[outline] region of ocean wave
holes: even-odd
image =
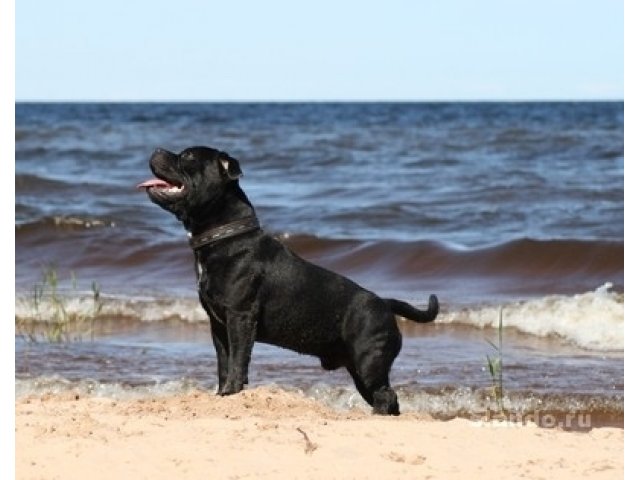
[[[69,393],[102,398],[132,399],[139,398],[165,396],[189,393],[204,388],[201,384],[194,380],[185,379],[162,382],[155,382],[143,385],[131,385],[115,382],[101,382],[91,379],[72,381],[61,376],[56,375],[52,376],[43,376],[32,378],[15,378],[15,398],[20,398],[31,395],[56,395]]]
[[[382,267],[388,271],[406,276],[424,276],[425,274],[443,276],[473,273],[475,275],[505,275],[509,274],[545,276],[588,275],[615,275],[623,272],[624,258],[624,246],[623,242],[562,239],[558,240],[540,240],[523,238],[488,247],[478,248],[457,248],[436,242],[424,241],[410,242],[346,240],[329,240],[303,235],[284,235],[281,239],[294,250],[305,257],[317,259],[350,270],[367,269],[373,267]]]
[[[35,174],[23,174],[17,173],[15,176],[15,186],[18,194],[22,193],[44,191],[57,192],[70,191],[74,186],[72,183],[61,180],[50,178]]]
[[[508,280],[504,293],[526,294],[543,291],[564,293],[610,281],[618,287],[624,284],[624,242],[568,239],[560,240],[539,240],[523,238],[487,247],[463,248],[428,240],[410,242],[356,239],[336,239],[302,235],[277,233],[274,235],[297,254],[321,266],[353,278],[357,282],[366,284],[366,279],[371,279],[376,286],[410,283],[436,288],[438,283],[448,280],[486,280],[490,283]],[[105,242],[105,229],[127,225],[128,220],[119,220],[120,216],[102,215],[50,215],[15,224],[16,256],[21,257],[23,250],[35,248],[52,259],[62,258],[73,262],[73,269],[80,270],[86,265],[97,271],[103,271],[106,278],[112,275],[119,276],[116,269],[125,266],[135,266],[137,273],[147,272],[152,274],[176,259],[185,259],[179,273],[187,272],[191,281],[191,268],[190,253],[186,247],[186,238],[179,229],[169,236],[162,225],[143,226],[139,223]],[[72,243],[67,238],[77,242],[79,232],[87,243],[99,242],[100,250],[92,249],[90,256],[80,255],[82,248],[69,248]],[[124,259],[124,264],[112,262],[114,258]]]
[[[31,378],[16,378],[15,383],[15,397],[18,399],[34,395],[75,395],[123,400],[154,398],[190,394],[196,392],[215,393],[215,389],[189,378],[137,385],[128,385],[116,382],[100,382],[90,379],[72,381],[56,375]],[[589,415],[589,422],[621,426],[624,416],[624,400],[623,395],[561,394],[538,393],[527,391],[507,391],[504,398],[504,408],[512,414],[519,414],[519,420],[525,415],[532,415],[532,421],[538,415],[578,412],[582,415]],[[440,419],[449,419],[459,417],[483,420],[495,410],[495,400],[487,389],[458,386],[446,386],[434,388],[399,386],[397,392],[403,413],[427,414]],[[353,387],[318,384],[301,387],[268,384],[263,386],[274,390],[296,392],[316,400],[338,411],[360,410],[367,412],[371,409]]]
[[[439,418],[472,417],[495,409],[495,399],[489,389],[458,386],[442,386],[437,388],[404,386],[398,386],[397,391],[398,398],[404,412],[428,413]],[[584,413],[595,412],[623,415],[624,411],[623,399],[621,395],[612,396],[570,393],[566,394],[540,393],[522,390],[505,391],[504,406],[507,411],[523,413],[540,410],[560,412],[580,411]],[[367,404],[353,387],[335,386],[318,384],[300,390],[305,394],[341,411],[356,408],[368,409]]]
[[[74,230],[79,229],[83,230],[91,228],[116,227],[116,222],[109,219],[90,216],[58,215],[53,215],[40,218],[37,220],[16,224],[15,228],[17,237],[19,238],[36,234],[42,234],[48,231],[65,229]]]
[[[540,337],[557,337],[566,342],[587,350],[600,351],[622,351],[624,347],[624,295],[612,291],[609,282],[593,291],[575,295],[551,295],[525,301],[509,302],[499,305],[468,307],[442,312],[436,321],[440,324],[458,324],[481,328],[497,328],[501,309],[504,328],[511,328],[523,333]],[[134,322],[147,322],[180,321],[192,323],[209,322],[208,318],[197,299],[188,297],[177,298],[133,297],[102,295],[100,312],[96,314],[96,306],[91,292],[63,297],[65,313],[71,319],[111,320],[116,319]],[[48,322],[55,318],[59,308],[60,299],[56,302],[43,298],[35,309],[33,297],[24,294],[16,298],[15,318],[17,323]]]
[[[96,314],[96,304],[92,292],[80,292],[71,294],[62,290],[57,293],[58,297],[54,300],[46,296],[41,299],[36,307],[32,295],[24,294],[16,298],[16,321],[24,323],[33,322],[51,322],[56,316],[62,302],[66,315],[70,320],[92,318],[98,321],[102,319],[108,320],[117,319],[136,322],[166,321],[203,322],[208,322],[207,316],[196,298],[182,298],[128,297],[116,295],[102,294],[100,298],[100,311]]]
[[[548,281],[573,279],[595,281],[613,281],[618,285],[623,283],[624,261],[624,243],[612,241],[563,239],[559,240],[539,240],[523,238],[488,247],[463,248],[432,241],[417,241],[413,242],[323,238],[307,235],[280,234],[274,235],[299,255],[322,266],[348,275],[373,274],[390,279],[396,278],[413,280],[426,278],[467,277],[506,277],[519,278],[523,281],[541,280]],[[67,231],[70,235],[79,230],[95,229],[97,238],[102,234],[99,230],[104,227],[113,227],[119,224],[116,217],[108,216],[66,215],[51,215],[16,224],[15,229],[17,249],[47,243],[47,235],[63,233]],[[156,248],[160,254],[186,256],[185,242],[176,242],[175,238],[158,238],[158,225],[154,226],[127,231],[127,241],[139,248]],[[92,266],[109,269],[113,255],[121,255],[122,249],[132,246],[113,241],[101,244],[103,263],[96,264],[96,259],[91,259]],[[54,258],[56,253],[54,248],[50,253]]]
[[[612,283],[607,283],[593,291],[570,296],[552,295],[530,300],[501,305],[464,309],[444,314],[437,318],[437,322],[463,324],[484,328],[498,328],[501,309],[504,328],[512,328],[524,333],[541,337],[556,336],[585,349],[601,351],[616,350],[620,351],[624,349],[624,295],[611,291]]]

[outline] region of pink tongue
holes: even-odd
[[[160,187],[168,188],[172,187],[172,185],[163,180],[157,178],[153,178],[148,180],[137,185],[136,188]]]

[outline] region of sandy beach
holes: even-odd
[[[492,425],[461,419],[437,421],[423,415],[407,414],[394,418],[375,417],[365,411],[337,412],[299,394],[259,386],[225,399],[204,393],[183,394],[179,396],[121,400],[65,394],[27,397],[16,400],[16,479],[56,479],[151,478],[155,479],[248,478],[422,478],[468,479],[473,478],[623,478],[623,429],[597,428],[587,432],[573,432],[529,426]]]

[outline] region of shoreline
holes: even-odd
[[[339,412],[300,394],[267,387],[257,387],[226,398],[196,392],[163,397],[122,400],[82,396],[74,393],[22,397],[15,400],[16,454],[16,478],[77,478],[97,480],[114,476],[136,478],[339,478],[511,478],[519,476],[546,478],[552,469],[555,478],[622,478],[624,429],[605,427],[582,432],[538,427],[530,423],[510,428],[491,422],[476,422],[461,419],[438,421],[425,414],[406,413],[398,417],[381,417],[359,410]]]

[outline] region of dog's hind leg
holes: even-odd
[[[367,351],[360,353],[351,365],[347,368],[353,379],[357,390],[362,396],[373,408],[373,414],[392,415],[399,415],[399,406],[396,394],[389,384],[389,374],[392,364],[400,349],[400,336],[396,340],[388,338],[383,348],[376,347]]]
[[[402,343],[402,338],[393,313],[383,301],[377,297],[365,296],[353,302],[353,308],[345,321],[345,342],[348,347],[349,360],[347,367],[359,392],[363,397],[373,408],[373,414],[394,415],[399,415],[399,407],[396,395],[389,382],[389,373],[395,359],[400,351]]]
[[[362,380],[360,376],[352,365],[349,365],[346,367],[354,382],[356,388],[359,393],[362,397],[369,405],[373,406],[374,402],[373,396],[372,392],[368,389]]]
[[[390,415],[400,415],[399,406],[396,393],[389,385],[388,371],[383,365],[377,366],[373,364],[369,370],[359,373],[356,369],[348,368],[348,369],[354,381],[356,388],[363,398],[368,403],[373,407],[373,414]]]

